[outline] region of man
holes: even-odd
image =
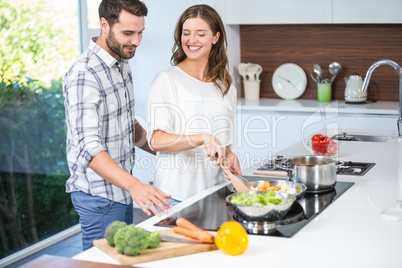
[[[66,184],[66,191],[71,193],[72,202],[80,218],[84,250],[91,248],[93,240],[103,238],[105,229],[110,223],[116,220],[125,221],[129,224],[133,222],[133,199],[147,215],[151,215],[150,210],[159,217],[158,207],[167,214],[166,206],[172,207],[168,200],[169,196],[153,186],[142,183],[132,175],[135,145],[146,151],[154,154],[146,141],[146,132],[134,117],[134,103],[132,77],[128,59],[132,58],[142,38],[147,10],[145,4],[137,0],[103,0],[99,7],[101,32],[99,38],[93,38],[88,50],[81,55],[65,76],[63,91],[66,115],[67,133],[67,160],[71,175]]]

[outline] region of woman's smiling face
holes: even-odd
[[[209,54],[211,50],[214,43],[216,43],[219,38],[219,32],[214,36],[212,31],[206,21],[198,17],[196,18],[191,18],[186,20],[183,25],[181,40],[183,49],[188,59],[193,60],[203,60],[208,61]]]

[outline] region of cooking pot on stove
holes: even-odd
[[[307,188],[306,193],[320,193],[329,191],[333,189],[336,183],[336,166],[337,162],[334,158],[323,156],[315,156],[310,155],[306,156],[301,156],[290,158],[285,162],[286,166],[281,167],[287,171],[288,175],[288,180],[299,183],[304,184]]]

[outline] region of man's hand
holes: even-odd
[[[160,214],[156,207],[159,207],[165,214],[168,212],[166,207],[173,207],[167,199],[171,196],[166,194],[159,189],[151,185],[141,183],[136,183],[136,185],[129,190],[130,194],[135,202],[139,205],[143,212],[149,216],[151,215],[150,210],[152,211],[155,216],[160,216]]]
[[[147,184],[144,184],[116,164],[106,151],[102,151],[95,156],[89,163],[89,167],[95,171],[100,176],[107,181],[124,190],[128,191],[133,199],[147,215],[152,215],[146,207],[147,206],[155,215],[160,216],[160,214],[155,207],[155,205],[161,209],[164,213],[168,213],[165,205],[169,208],[173,206],[165,199],[171,197],[155,187]]]

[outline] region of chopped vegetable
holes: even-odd
[[[257,204],[266,205],[273,205],[286,203],[294,201],[292,200],[294,199],[289,199],[285,200],[281,198],[277,198],[276,196],[276,192],[272,191],[268,191],[268,192],[259,193],[251,192],[243,192],[239,195],[234,195],[230,200],[233,204],[240,205],[252,206]]]
[[[275,187],[269,188],[270,191],[278,191],[282,190],[281,187],[282,186],[279,186]]]
[[[286,192],[290,194],[294,194],[302,192],[302,190],[296,190],[296,188],[295,187],[291,187],[286,183],[284,183],[279,186],[274,187],[270,187],[270,183],[271,182],[267,181],[261,186],[262,185],[258,186],[249,188],[250,191],[279,191]]]
[[[332,156],[337,154],[338,150],[338,143],[337,143],[327,136],[323,136],[322,134],[317,134],[311,137],[312,144],[311,146],[314,153],[314,155],[327,156]]]
[[[321,134],[317,134],[313,136],[312,137],[312,141],[320,141],[324,139],[324,136]]]
[[[221,225],[218,231],[215,239],[215,243],[218,248],[224,252],[228,254],[233,256],[238,255],[246,251],[248,244],[248,234],[240,224],[237,222],[230,221],[232,222],[226,222]]]
[[[270,183],[269,181],[265,181],[263,185],[255,187],[255,190],[261,191],[265,191],[269,189],[270,187]]]
[[[286,192],[291,188],[287,183],[283,183],[280,187],[281,190],[285,192]]]

